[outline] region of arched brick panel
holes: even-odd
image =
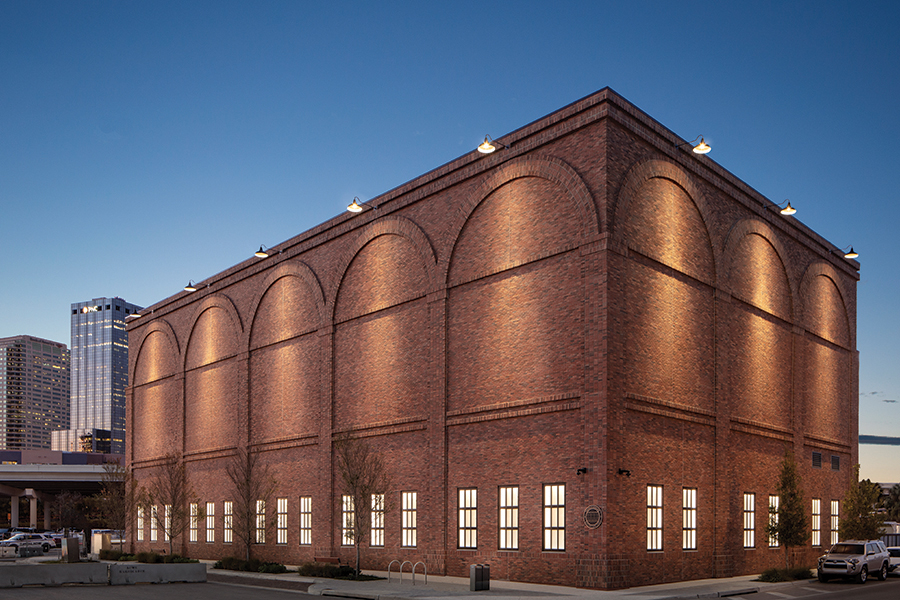
[[[163,318],[155,321],[141,333],[140,337],[132,346],[135,350],[135,354],[132,385],[136,386],[158,380],[173,375],[178,372],[181,364],[181,356],[177,338],[171,325]]]
[[[708,200],[702,190],[685,171],[678,166],[665,160],[653,159],[636,164],[630,169],[620,190],[616,204],[613,234],[615,240],[663,264],[713,286],[717,283],[716,260],[710,236],[709,216],[712,212]]]
[[[192,321],[191,332],[185,353],[184,410],[185,451],[190,452],[232,446],[237,435],[242,405],[241,381],[242,375],[236,357],[243,330],[238,313],[230,299],[223,295],[217,294],[204,299],[197,308]]]
[[[809,266],[803,276],[800,286],[800,307],[802,312],[798,320],[804,323],[807,330],[835,344],[847,349],[855,348],[847,303],[848,294],[841,284],[842,280],[832,265],[819,260]]]
[[[429,384],[431,338],[426,294],[435,288],[435,254],[423,232],[410,220],[403,218],[377,220],[364,229],[353,245],[344,266],[339,287],[334,297],[334,370],[341,375],[334,378],[334,422],[337,429],[409,417],[426,411],[425,394]]]
[[[762,310],[789,322],[795,322],[795,299],[797,295],[796,282],[791,279],[786,268],[788,254],[780,239],[768,224],[753,218],[738,221],[729,233],[725,246],[722,263],[725,271],[725,287],[732,295]]]
[[[456,232],[452,252],[442,257],[439,271],[442,280],[449,283],[454,262],[458,261],[457,249],[473,214],[487,198],[495,194],[499,189],[516,180],[532,178],[551,183],[556,187],[563,198],[572,204],[571,210],[576,216],[574,225],[565,232],[565,237],[572,240],[570,244],[580,244],[597,236],[605,227],[603,215],[599,213],[588,188],[575,170],[562,160],[555,157],[527,156],[515,159],[497,168],[453,211],[446,216],[453,223],[446,229]],[[547,210],[539,217],[551,224],[558,218],[554,210]],[[529,198],[526,190],[523,197],[516,198],[522,210],[529,209]],[[523,262],[539,257],[540,251],[537,256],[526,258]],[[487,269],[491,272],[498,271],[497,267]]]
[[[298,261],[290,261],[280,265],[265,277],[261,286],[262,290],[252,309],[253,320],[247,335],[249,354],[249,390],[250,440],[254,443],[294,436],[313,431],[319,421],[322,360],[321,339],[316,333],[322,327],[325,310],[324,297],[315,274],[307,265]]]

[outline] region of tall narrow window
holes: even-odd
[[[189,536],[189,542],[198,542],[199,516],[199,509],[197,503],[191,503],[189,509],[190,507]]]
[[[821,546],[821,499],[817,498],[812,498],[812,536],[811,545],[815,547]]]
[[[265,544],[266,541],[265,500],[256,500],[256,544]]]
[[[308,496],[301,496],[299,503],[299,541],[300,545],[311,545],[312,541],[312,498]]]
[[[354,536],[353,527],[355,515],[353,498],[349,495],[342,495],[342,545],[346,546],[350,546],[354,544]]]
[[[384,494],[371,494],[370,535],[370,546],[375,547],[379,547],[384,546]]]
[[[544,485],[544,493],[543,510],[544,514],[543,531],[543,550],[565,551],[565,484],[560,484]]]
[[[776,495],[769,495],[769,524],[773,527],[777,525],[779,520],[778,512],[780,504],[780,496]],[[779,540],[777,535],[769,535],[768,540],[769,546],[773,548],[779,547]]]
[[[144,508],[140,505],[137,509],[137,514],[136,535],[137,541],[144,541]]]
[[[152,505],[150,513],[150,542],[156,542],[157,540],[158,511],[157,505]]]
[[[206,525],[206,543],[214,543],[215,539],[215,502],[206,502],[206,513],[205,517]]]
[[[662,534],[663,522],[663,487],[660,485],[647,485],[647,550],[656,551],[663,549],[663,538]]]
[[[171,505],[164,505],[164,532],[163,530],[164,537],[163,541],[168,542],[171,538],[171,528],[172,514]]]
[[[683,488],[683,550],[697,550],[697,490],[694,488]]]
[[[401,497],[401,508],[402,516],[401,529],[402,536],[401,545],[404,547],[417,547],[417,492],[402,492]]]
[[[224,543],[232,543],[233,539],[233,501],[225,501],[223,504],[223,539]]]
[[[477,549],[477,489],[458,489],[458,544],[459,548],[468,549]]]
[[[833,545],[839,542],[839,508],[840,502],[837,500],[831,500],[830,523],[830,543]]]
[[[755,493],[743,493],[743,548],[755,548]]]
[[[519,490],[518,486],[499,487],[499,549],[504,550],[518,550],[518,535],[519,525],[518,521],[519,503]]]
[[[278,498],[276,502],[276,544],[287,544],[288,526],[288,503],[287,498]]]

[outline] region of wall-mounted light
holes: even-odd
[[[792,215],[797,212],[795,208],[791,205],[789,200],[786,200],[780,204],[776,204],[777,207],[780,208],[780,213],[783,215]],[[786,206],[781,206],[786,203]]]
[[[137,312],[133,312],[133,313],[126,315],[125,319],[126,321],[130,319],[132,320],[140,317],[142,315],[141,314]]]
[[[576,474],[579,475],[583,475],[587,473],[588,472],[588,468],[582,467],[583,468],[578,468]]]
[[[269,257],[269,253],[265,250],[264,249],[265,245],[261,245],[259,249],[254,255],[258,258],[267,258]]]
[[[618,475],[629,477],[631,476],[631,471],[626,469],[620,468],[619,468],[617,472]]]
[[[692,151],[697,154],[708,154],[711,150],[711,146],[706,143],[702,135],[696,138],[690,142],[685,142],[678,144],[676,144],[676,148],[679,148],[683,146],[690,145],[692,146]]]
[[[855,252],[851,244],[851,246],[846,247],[839,250],[832,250],[832,252],[839,253],[843,253],[844,258],[849,259],[854,259],[858,258],[859,254]]]
[[[510,146],[498,141],[494,140],[488,135],[486,135],[483,143],[477,147],[478,152],[484,154],[488,154],[492,153],[496,150],[496,146],[493,144],[498,144],[506,149],[510,149]]]
[[[369,207],[376,211],[379,207],[370,202],[365,204],[360,204],[360,201],[358,197],[354,197],[354,198],[350,205],[347,206],[347,210],[350,212],[355,213],[363,212],[364,208]]]
[[[194,280],[189,280],[189,283],[185,286],[183,287],[184,291],[193,292],[197,291],[197,289],[198,289],[193,281]]]

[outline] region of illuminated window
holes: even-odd
[[[812,546],[816,547],[821,545],[821,500],[818,498],[812,498]]]
[[[301,496],[299,503],[299,541],[300,545],[311,545],[312,541],[312,498],[308,496]]]
[[[780,503],[780,496],[776,495],[769,495],[769,524],[773,527],[777,525],[779,520],[778,511]],[[768,542],[770,547],[779,547],[778,535],[769,535]]]
[[[278,498],[276,508],[276,544],[287,544],[287,526],[288,516],[287,511],[288,507],[287,498]]]
[[[458,489],[458,547],[465,549],[473,549],[477,548],[477,489]]]
[[[199,512],[198,503],[190,503],[190,510],[189,533],[189,542],[198,542]]]
[[[384,546],[384,494],[371,494],[371,507],[370,524],[371,528],[370,537],[370,546],[375,547],[379,547]]]
[[[214,502],[206,502],[206,514],[205,518],[206,522],[206,543],[213,543],[215,540],[215,506]]]
[[[658,551],[663,549],[663,539],[662,535],[663,521],[663,486],[659,485],[647,485],[647,550],[654,551]]]
[[[401,545],[404,547],[416,547],[417,543],[417,492],[402,492],[401,497],[401,507],[402,517],[401,528],[402,536]]]
[[[156,504],[151,507],[150,522],[150,542],[157,542],[158,508]]]
[[[694,488],[683,488],[683,550],[697,550],[697,490]]]
[[[839,542],[839,538],[838,534],[839,532],[839,508],[840,502],[837,500],[831,500],[830,523],[830,543],[833,545]]]
[[[266,540],[265,501],[263,500],[256,500],[256,544],[265,544]]]
[[[166,542],[170,541],[171,537],[172,505],[164,505],[164,541]]]
[[[233,539],[233,505],[232,501],[225,501],[223,504],[223,539],[224,543],[232,543]]]
[[[354,526],[355,514],[353,498],[349,495],[342,495],[342,545],[347,546],[354,545]]]
[[[543,485],[543,550],[565,551],[565,484],[560,484]]]
[[[142,506],[137,508],[137,516],[136,533],[137,541],[144,541],[144,509]]]
[[[743,493],[743,548],[755,548],[755,493]]]
[[[518,550],[518,543],[519,521],[518,517],[519,505],[519,490],[518,486],[511,486],[507,487],[500,487],[499,492],[499,548],[502,550]]]

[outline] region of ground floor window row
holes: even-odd
[[[542,549],[546,551],[565,551],[566,511],[565,483],[543,484],[540,507],[526,506],[522,510],[540,509],[542,513]],[[496,535],[498,550],[514,551],[519,549],[520,531],[520,510],[519,485],[497,487],[495,505],[492,497],[490,502],[497,515]],[[479,488],[459,488],[457,492],[457,547],[461,549],[478,549],[479,533],[478,517],[479,505]],[[143,507],[138,508],[136,520],[136,541],[169,541],[172,511],[169,505],[151,506],[149,516]],[[192,543],[216,541],[217,507],[215,502],[189,504],[188,540]],[[418,499],[416,491],[402,491],[399,498],[400,518],[398,522],[402,547],[417,548],[418,513]],[[368,507],[368,546],[383,547],[385,543],[385,516],[386,498],[384,494],[372,494]],[[296,511],[299,545],[310,546],[313,542],[312,496],[299,496]],[[342,494],[340,501],[341,545],[354,546],[356,518],[356,507],[352,496]],[[288,498],[280,497],[275,500],[274,527],[276,544],[287,545],[290,515]],[[265,500],[257,500],[255,504],[253,540],[258,544],[267,544],[267,508]],[[221,519],[223,543],[232,543],[234,538],[234,502],[224,500],[221,504]],[[696,545],[696,522],[693,535]],[[696,521],[696,504],[693,515]]]
[[[651,551],[663,551],[663,518],[664,503],[663,498],[664,486],[650,483],[646,489],[646,550]],[[823,510],[821,498],[812,498],[810,508],[811,546],[816,547],[822,546],[824,534],[828,534],[829,545],[837,543],[839,538],[838,530],[839,526],[840,500],[830,500],[827,532],[823,530]],[[682,550],[697,550],[698,500],[698,488],[683,487],[681,491],[682,501]],[[742,496],[742,544],[745,549],[757,548],[757,494],[752,492],[745,492]],[[764,515],[767,523],[778,523],[779,495],[769,495]],[[779,547],[777,536],[771,535],[767,537],[768,548]]]

